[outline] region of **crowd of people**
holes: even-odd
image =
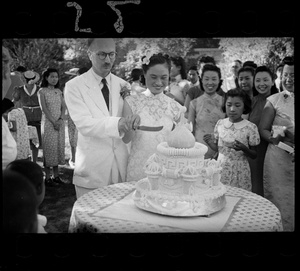
[[[55,186],[63,182],[59,176],[59,165],[65,164],[65,118],[68,117],[68,128],[72,154],[69,164],[74,170],[73,181],[77,198],[88,192],[100,187],[120,182],[137,181],[146,176],[143,167],[146,161],[155,151],[158,144],[166,140],[169,134],[180,119],[181,114],[185,111],[185,120],[197,141],[208,146],[208,151],[205,155],[205,159],[216,159],[222,162],[221,183],[245,189],[267,198],[277,206],[281,213],[284,230],[294,231],[294,151],[286,151],[279,146],[286,144],[294,149],[294,57],[285,57],[275,72],[282,72],[276,76],[267,66],[259,66],[251,60],[243,62],[236,60],[231,63],[231,75],[223,80],[221,72],[213,57],[207,56],[200,58],[197,64],[187,68],[183,57],[158,53],[141,57],[142,66],[132,69],[129,83],[111,72],[116,56],[116,46],[113,39],[88,39],[88,56],[92,64],[92,69],[73,69],[67,72],[71,77],[62,91],[59,84],[59,71],[53,68],[48,69],[43,73],[39,89],[36,84],[39,79],[39,74],[19,67],[16,72],[20,75],[21,80],[20,85],[11,90],[10,55],[6,48],[2,48],[3,87],[2,100],[8,105],[2,112],[2,161],[4,189],[8,190],[5,204],[15,206],[19,202],[13,190],[12,179],[29,183],[17,188],[38,195],[35,201],[28,199],[28,205],[35,206],[35,210],[29,215],[8,207],[7,220],[3,223],[36,217],[18,231],[41,232],[46,219],[38,215],[38,207],[44,197],[45,189],[41,173],[43,168],[35,166],[39,147],[43,149],[43,159],[45,186]],[[24,135],[27,130],[21,130],[20,125],[36,127],[40,143],[38,147]],[[19,156],[21,146],[27,149],[25,157]],[[18,130],[22,131],[23,137],[13,137],[13,133]],[[20,122],[16,116],[15,110],[20,111]],[[154,132],[148,130],[156,127],[163,128]],[[30,147],[32,154],[32,161],[28,161]]]

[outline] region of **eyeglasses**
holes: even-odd
[[[114,59],[116,57],[117,53],[115,52],[106,53],[104,52],[98,52],[94,53],[96,52],[90,52],[93,53],[102,60],[106,59],[106,58],[108,55],[110,59]]]
[[[281,75],[284,77],[282,78],[289,78],[293,80],[294,80],[294,74],[283,73],[285,74]]]

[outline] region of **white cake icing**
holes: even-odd
[[[136,190],[133,197],[136,205],[140,208],[153,212],[165,215],[178,216],[187,216],[208,215],[220,210],[225,206],[226,202],[225,198],[226,188],[220,181],[221,176],[220,173],[221,168],[220,163],[212,159],[204,159],[204,155],[208,149],[206,145],[196,142],[192,148],[179,148],[169,147],[168,142],[162,142],[157,147],[157,152],[150,156],[144,167],[147,177],[137,182],[136,186]]]

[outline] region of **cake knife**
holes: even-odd
[[[149,127],[151,126],[138,126],[137,129],[145,131],[159,131],[163,129],[163,126]]]

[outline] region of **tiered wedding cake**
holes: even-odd
[[[140,208],[149,211],[165,215],[178,216],[190,216],[209,215],[220,210],[225,206],[226,202],[225,198],[226,188],[220,181],[220,164],[216,160],[204,159],[204,155],[208,149],[206,145],[196,142],[194,137],[190,131],[183,122],[183,111],[180,123],[176,127],[170,134],[167,141],[160,143],[157,147],[157,152],[152,155],[148,160],[144,168],[147,177],[137,182],[135,191],[133,197],[135,204]]]

